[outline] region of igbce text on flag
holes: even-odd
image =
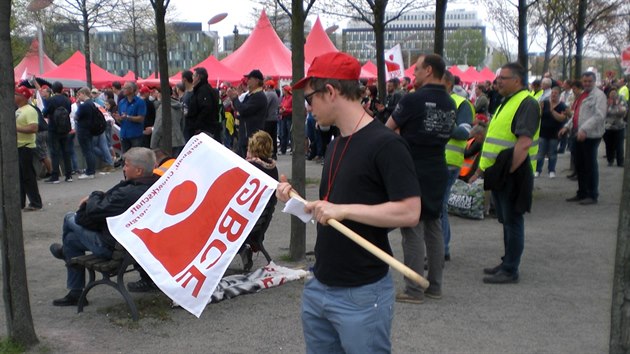
[[[226,269],[255,224],[275,190],[278,182],[206,135],[200,134],[190,139],[177,160],[155,184],[132,206],[124,214],[107,219],[110,232],[130,253],[145,270],[162,291],[178,304],[199,317]]]

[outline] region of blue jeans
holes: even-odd
[[[97,136],[93,136],[94,151],[103,162],[108,165],[113,165],[113,160],[109,148],[106,135],[106,132],[105,132]]]
[[[517,213],[514,209],[513,202],[510,197],[514,189],[519,187],[515,185],[512,175],[508,175],[505,186],[502,190],[492,190],[498,221],[503,225],[504,255],[502,258],[502,270],[511,274],[517,275],[521,258],[524,248],[524,218],[522,213]]]
[[[63,231],[62,240],[64,256],[67,264],[73,257],[84,255],[86,251],[91,251],[95,256],[106,258],[111,258],[112,254],[112,250],[104,244],[100,236],[99,232],[86,229],[76,223],[75,220],[76,213],[70,212],[65,215],[63,225]],[[84,288],[85,284],[85,277],[84,270],[71,267],[67,267],[67,288],[71,290],[80,290]]]
[[[71,156],[73,152],[74,146],[69,144],[71,143],[68,135],[60,135],[52,131],[49,131],[48,138],[48,144],[50,151],[52,167],[52,178],[59,178],[59,171],[60,159],[63,159],[65,177],[71,177],[73,168],[71,164]]]
[[[391,353],[390,333],[394,312],[394,289],[391,274],[388,273],[385,277],[373,283],[357,287],[332,287],[321,283],[314,277],[305,284],[302,300],[302,321],[307,353]]]
[[[280,144],[280,153],[285,154],[291,138],[292,117],[288,116],[289,117],[285,117],[278,121],[279,136]]]
[[[448,201],[452,187],[459,175],[460,169],[454,166],[448,165],[448,177],[444,199],[443,204],[441,219],[442,229],[444,241],[444,255],[450,255],[449,245],[451,237],[450,226],[448,216]]]
[[[78,139],[81,150],[86,162],[86,166],[85,175],[94,175],[95,173],[96,158],[95,156],[93,138],[88,131],[78,131],[77,134]]]
[[[581,198],[591,198],[597,200],[598,198],[598,184],[599,180],[597,156],[598,147],[601,141],[601,138],[588,138],[581,142],[577,141],[575,143],[575,164],[578,180],[578,187],[577,196]]]
[[[68,136],[68,141],[67,141],[69,152],[70,150],[70,157],[72,169],[72,171],[76,171],[79,169],[78,164],[76,153],[74,149],[75,145],[75,141],[76,135],[77,134],[73,133],[69,135]]]
[[[548,165],[548,172],[555,172],[556,163],[557,161],[558,143],[558,139],[551,139],[539,137],[539,148],[537,158],[537,164],[536,171],[540,173],[543,169],[544,161],[545,156],[548,156],[549,160]]]

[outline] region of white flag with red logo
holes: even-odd
[[[400,78],[404,76],[404,65],[403,61],[401,47],[399,43],[385,53],[386,76],[386,80],[393,78]]]
[[[107,219],[109,230],[119,243],[124,246],[149,275],[158,287],[175,302],[196,316],[200,316],[222,276],[255,224],[275,190],[278,182],[206,135],[200,133],[189,140],[176,161],[160,179],[131,207],[123,214]]]

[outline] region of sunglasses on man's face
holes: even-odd
[[[310,93],[305,95],[304,98],[308,105],[311,106],[312,104],[312,100],[314,95],[317,93],[324,92],[321,90],[316,90]]]

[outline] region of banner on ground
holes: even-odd
[[[109,230],[119,243],[124,246],[149,275],[160,289],[175,302],[196,316],[200,316],[227,268],[258,219],[276,188],[278,182],[206,135],[201,133],[190,139],[173,165],[140,199],[123,214],[107,219]]]
[[[404,75],[404,66],[401,48],[400,44],[398,44],[392,48],[385,53],[386,76],[386,80],[393,78],[402,78]]]

